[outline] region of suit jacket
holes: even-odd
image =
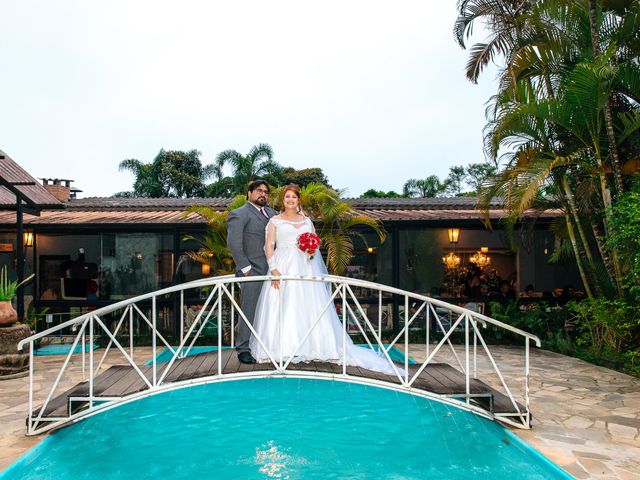
[[[228,229],[227,234],[227,244],[232,254],[236,269],[236,276],[243,276],[242,269],[251,265],[251,273],[255,275],[266,275],[268,271],[268,265],[264,250],[267,220],[254,205],[248,202],[243,206],[233,210],[227,216]],[[269,218],[278,213],[269,207],[263,207]]]

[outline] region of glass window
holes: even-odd
[[[147,233],[116,233],[102,235],[101,251],[102,257],[100,283],[100,297],[115,300],[137,295],[166,287],[172,284],[174,267],[173,236],[169,234]]]

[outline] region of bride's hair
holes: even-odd
[[[283,202],[281,207],[281,211],[284,211],[284,197],[288,191],[290,191],[294,193],[300,202],[301,198],[301,191],[300,187],[296,184],[290,184],[286,186],[282,192],[282,200]],[[304,214],[301,207],[300,203],[299,202],[298,209],[298,213]]]

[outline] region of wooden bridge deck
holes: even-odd
[[[221,356],[223,374],[270,370],[274,367],[271,363],[247,364],[239,363],[234,349],[224,349],[219,357],[217,351],[197,354],[176,360],[163,383],[169,383],[210,376],[218,374],[218,360]],[[109,399],[126,396],[148,389],[147,385],[131,365],[114,365],[94,378],[94,396]],[[427,366],[413,385],[415,388],[441,395],[465,397],[465,375],[448,364],[434,363]],[[508,397],[478,379],[470,379],[470,393],[480,396],[471,399],[474,403],[488,411],[495,413],[517,413]],[[42,417],[67,417],[85,407],[88,403],[79,401],[69,402],[70,397],[89,397],[89,382],[81,382],[50,401]],[[342,374],[342,367],[335,363],[315,361],[288,365],[288,370]],[[348,375],[375,379],[396,384],[400,383],[397,377],[356,367],[348,366],[346,370]],[[143,366],[139,368],[150,382],[152,374],[152,366]],[[412,376],[418,369],[420,365],[409,365],[409,371]],[[158,364],[157,368],[159,376],[165,364]],[[33,419],[39,415],[39,409],[33,413]],[[520,411],[524,412],[525,408],[519,405]],[[400,369],[405,366],[397,364]]]

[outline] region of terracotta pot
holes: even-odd
[[[0,301],[0,327],[7,327],[15,323],[18,319],[17,314],[12,305],[10,301]]]

